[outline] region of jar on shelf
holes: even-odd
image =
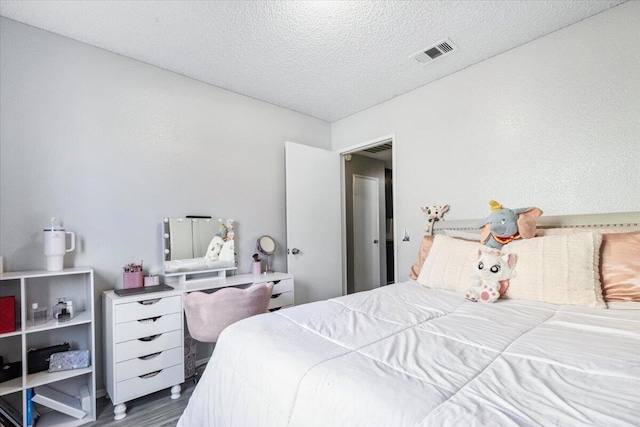
[[[52,315],[54,319],[58,319],[59,315],[62,311],[63,309],[67,309],[67,305],[66,298],[59,298],[57,304],[55,304],[52,310]]]
[[[30,320],[33,325],[45,323],[47,322],[47,307],[39,307],[39,304],[36,302],[32,303],[30,311]]]

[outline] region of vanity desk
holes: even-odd
[[[104,368],[104,378],[106,390],[114,406],[114,419],[119,420],[126,416],[126,402],[151,393],[171,387],[171,399],[177,399],[181,392],[180,384],[184,382],[184,338],[186,328],[183,315],[182,294],[195,291],[214,291],[220,288],[249,286],[256,284],[273,282],[274,286],[269,307],[271,312],[294,304],[294,283],[292,275],[285,273],[269,273],[260,275],[244,274],[186,281],[182,283],[170,283],[174,290],[128,296],[119,296],[112,290],[103,292],[104,348],[105,355]]]

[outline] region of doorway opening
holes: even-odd
[[[350,151],[342,153],[343,160],[344,194],[344,215],[346,254],[346,293],[350,294],[380,287],[395,282],[395,250],[393,218],[393,138],[387,137],[380,140],[365,144]]]

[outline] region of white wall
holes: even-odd
[[[203,213],[237,220],[239,270],[248,273],[256,239],[263,234],[271,234],[280,246],[273,265],[278,271],[285,268],[284,142],[288,140],[330,149],[330,125],[326,122],[211,86],[97,48],[2,18],[0,22],[0,182],[0,251],[7,271],[45,268],[41,234],[51,216],[57,216],[68,230],[76,232],[80,242],[74,255],[66,257],[66,266],[93,266],[96,272],[96,305],[103,290],[120,286],[122,265],[142,260],[151,272],[161,272],[161,218]],[[97,333],[101,341],[101,323],[98,312]]]
[[[496,199],[507,207],[538,206],[548,215],[640,211],[640,42],[640,2],[629,2],[408,93],[332,124],[332,145],[335,150],[393,133],[396,158],[394,184],[397,200],[395,215],[399,245],[398,278],[404,281],[416,256],[425,220],[419,206],[450,203],[446,219],[482,218],[489,213],[488,199]],[[410,229],[411,242],[402,242],[402,228]]]

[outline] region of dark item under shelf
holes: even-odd
[[[22,366],[22,361],[8,363],[2,365],[2,369],[0,371],[0,383],[8,381],[17,378],[21,376]]]

